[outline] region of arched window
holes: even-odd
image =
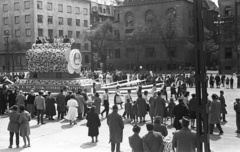
[[[128,26],[130,25],[131,26],[135,25],[134,24],[134,17],[132,12],[127,12],[125,16],[125,25]]]
[[[85,63],[89,63],[89,56],[87,55],[85,55]]]
[[[176,17],[176,12],[174,8],[169,8],[166,12],[166,16],[169,18],[173,18]]]
[[[152,10],[148,10],[145,15],[145,23],[147,24],[151,24],[153,22],[154,18],[154,12]]]
[[[228,7],[225,7],[224,12],[225,16],[232,16],[232,8],[230,6],[226,6]]]

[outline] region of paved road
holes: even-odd
[[[67,121],[60,121],[56,120],[52,121],[45,120],[47,124],[42,126],[37,125],[36,119],[34,119],[30,122],[31,130],[31,135],[30,135],[32,147],[23,149],[23,148],[15,149],[17,148],[9,149],[7,148],[9,143],[9,134],[7,130],[8,121],[8,117],[4,116],[0,118],[0,152],[20,152],[36,152],[40,151],[49,152],[56,151],[60,152],[73,151],[95,152],[96,151],[101,152],[105,152],[110,151],[109,134],[108,127],[106,123],[106,119],[101,119],[102,125],[100,129],[99,142],[97,143],[91,143],[91,138],[87,136],[88,130],[86,126],[86,120],[79,122],[74,126],[70,126]],[[222,125],[224,131],[224,135],[219,136],[216,129],[215,135],[210,136],[211,147],[212,151],[217,152],[240,152],[240,134],[235,134],[236,127],[235,120],[235,113],[233,110],[233,103],[235,98],[240,97],[239,90],[237,89],[225,89],[223,88],[225,92],[225,96],[227,105],[228,116],[227,114],[226,118],[228,122]],[[128,142],[128,138],[132,133],[132,124],[130,124],[128,120],[125,120],[124,138],[120,148],[125,152],[131,152]],[[141,123],[142,129],[140,135],[142,136],[147,133],[145,125]],[[219,94],[220,89],[208,89],[209,94],[215,93]],[[168,130],[170,137],[175,129],[168,125]],[[189,90],[192,94],[195,89],[190,88]],[[23,143],[21,138],[20,143],[21,147]],[[150,120],[149,116],[145,118],[149,121]],[[113,100],[113,96],[111,95],[110,99]],[[123,113],[123,109],[118,112]],[[134,100],[136,97],[134,95]],[[171,122],[166,122],[168,124]]]

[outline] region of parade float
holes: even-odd
[[[24,79],[20,79],[13,84],[20,90],[27,91],[27,92],[33,89],[37,91],[41,89],[53,92],[59,92],[59,90],[67,86],[71,90],[75,89],[76,90],[80,88],[82,89],[86,89],[90,91],[94,81],[91,79],[81,77],[82,56],[80,51],[77,49],[71,49],[71,43],[57,43],[59,44],[53,43],[48,43],[44,44],[34,44],[31,49],[26,52],[26,57],[28,65],[28,69],[29,73],[28,78]],[[101,86],[97,83],[96,87],[97,91]]]

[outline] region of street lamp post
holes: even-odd
[[[5,45],[7,54],[6,52],[6,54],[5,63],[7,68],[7,72],[10,72],[10,60],[9,45],[9,38],[11,38],[11,37],[8,31],[5,31],[4,34],[4,40],[6,44]]]

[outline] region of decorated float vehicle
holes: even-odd
[[[90,90],[94,82],[94,80],[81,77],[82,56],[80,51],[77,49],[71,49],[71,43],[57,43],[59,44],[51,43],[51,44],[47,43],[45,44],[34,44],[31,49],[26,52],[26,57],[28,64],[29,77],[26,79],[17,80],[14,85],[19,89],[27,92],[31,89],[35,89],[35,91],[42,89],[53,92],[57,92],[66,86],[71,90],[75,89],[75,90],[80,88]],[[97,83],[96,87],[97,91],[101,86]]]

